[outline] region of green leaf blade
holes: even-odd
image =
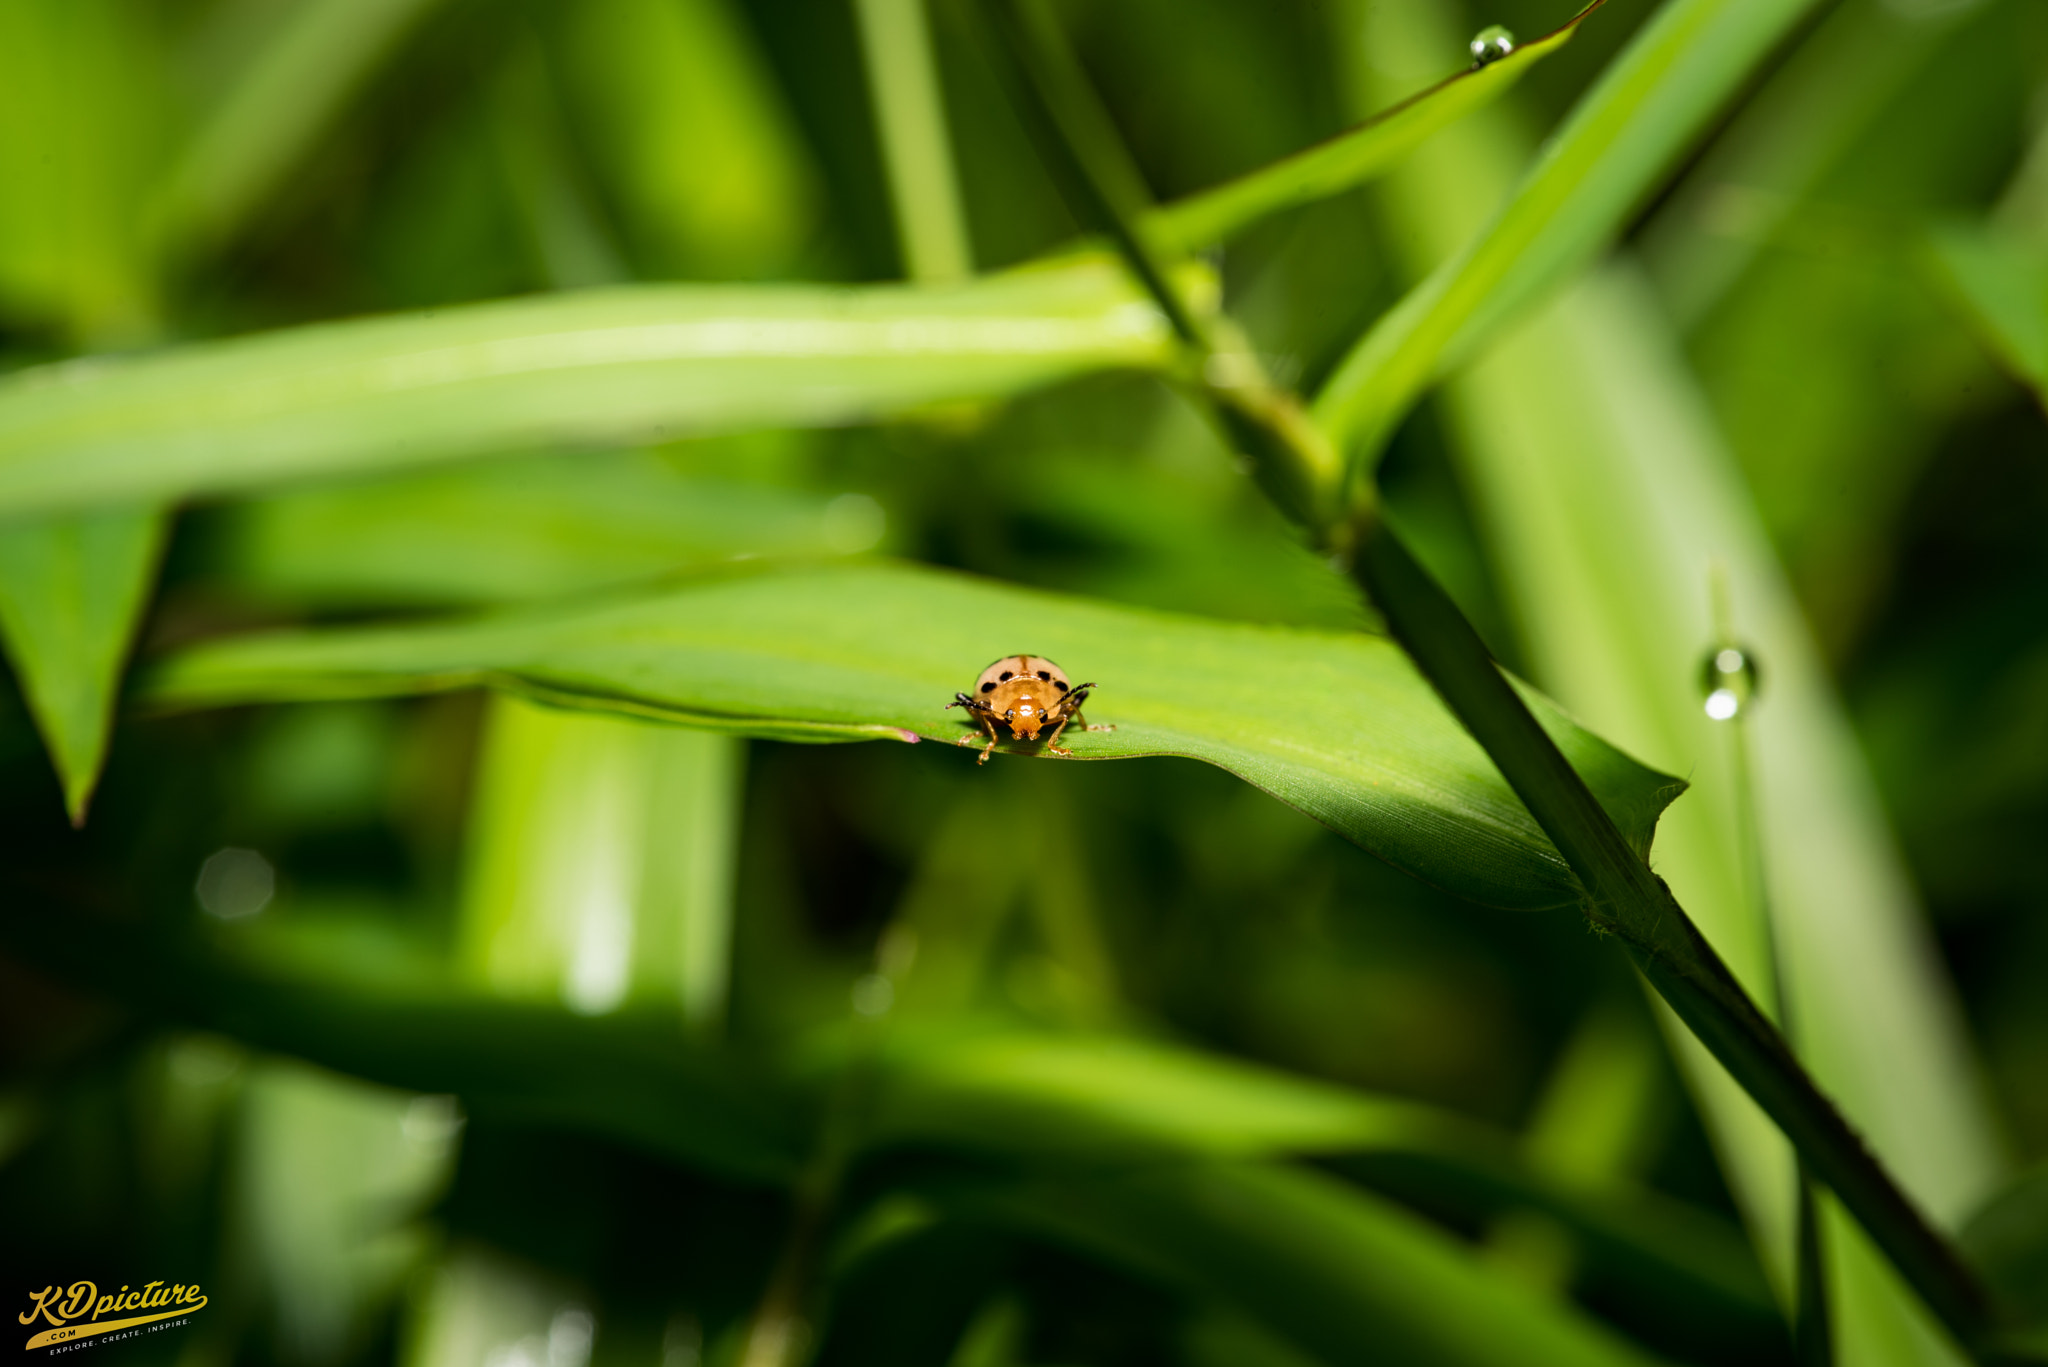
[[[915,738],[964,743],[980,733],[944,706],[990,660],[1022,649],[1050,655],[1101,687],[1088,718],[1118,728],[1065,737],[1078,758],[1186,755],[1230,770],[1401,868],[1482,903],[1531,907],[1573,905],[1580,892],[1562,861],[1488,762],[1389,640],[1227,623],[1074,600],[897,564],[852,564],[840,567],[777,567],[699,578],[662,592],[420,628],[292,634],[219,643],[173,659],[155,681],[155,701],[174,707],[393,693],[494,683],[569,705],[643,713],[752,734],[804,739]],[[1547,723],[1633,840],[1648,842],[1656,814],[1683,785],[1638,764],[1540,702]]]
[[[1690,774],[1701,797],[1661,829],[1659,869],[1732,967],[1758,992],[1787,994],[1802,1058],[1919,1201],[1946,1218],[1998,1169],[1991,1127],[1967,1085],[1972,1066],[1943,983],[1929,971],[1908,883],[1880,825],[1838,703],[1765,540],[1675,360],[1676,347],[1634,278],[1608,267],[1591,275],[1448,388],[1461,460],[1524,597],[1514,605],[1535,668],[1575,709],[1657,761]],[[1771,680],[1748,726],[1759,758],[1754,798],[1764,815],[1767,913],[1741,881],[1739,834],[1725,818],[1738,787],[1734,738],[1705,718],[1695,677],[1673,666],[1715,640],[1706,577],[1715,563],[1727,579],[1741,636]],[[1767,1260],[1788,1271],[1792,1231],[1790,1161],[1777,1131],[1755,1124],[1747,1101],[1722,1089],[1703,1055],[1682,1050],[1723,1162]],[[1917,1310],[1895,1284],[1838,1284],[1836,1327],[1850,1345],[1890,1343],[1891,1361],[1927,1361],[1899,1320]],[[1842,1222],[1830,1256],[1873,1265],[1863,1232]]]
[[[1938,233],[1932,243],[1934,269],[1963,307],[1964,312],[2008,371],[2041,396],[2048,396],[2048,257],[2027,245],[1979,228],[1955,226]]]
[[[1405,1361],[1478,1367],[1487,1364],[1641,1364],[1648,1356],[1576,1311],[1484,1270],[1440,1231],[1380,1198],[1319,1174],[1254,1162],[1170,1166],[1102,1180],[961,1193],[961,1205],[1052,1236],[1192,1294],[1221,1298],[1328,1362]]]
[[[320,0],[291,9],[272,38],[232,78],[189,141],[159,194],[163,236],[175,247],[216,246],[242,225],[333,123],[344,105],[437,0]]]
[[[1311,1155],[1347,1156],[1346,1170],[1378,1189],[1478,1222],[1514,1210],[1539,1210],[1570,1228],[1609,1270],[1717,1313],[1774,1325],[1779,1312],[1733,1224],[1640,1187],[1610,1170],[1564,1177],[1523,1160],[1517,1139],[1453,1112],[1154,1040],[1123,1035],[964,1027],[957,1020],[908,1031],[899,1021],[876,1060],[875,1085],[866,1110],[865,1142],[876,1147],[940,1148],[1021,1170],[1086,1176],[1150,1165]]]
[[[898,1032],[881,1058],[866,1131],[871,1143],[931,1143],[1045,1163],[1048,1156],[1251,1157],[1296,1153],[1334,1153],[1394,1146],[1437,1147],[1477,1146],[1492,1135],[1443,1111],[1183,1048],[1126,1036],[962,1029],[956,1021],[921,1032]]]
[[[1419,284],[1351,350],[1315,400],[1316,418],[1332,435],[1373,459],[1404,414],[1444,367],[1457,362],[1528,302],[1581,267],[1601,249],[1742,81],[1813,4],[1807,0],[1672,0],[1646,26],[1577,107],[1493,221],[1466,248]]]
[[[1492,102],[1516,84],[1534,64],[1561,48],[1596,6],[1587,7],[1561,28],[1519,47],[1503,59],[1459,72],[1355,127],[1241,177],[1151,211],[1141,223],[1153,247],[1166,253],[1190,253],[1214,246],[1273,214],[1353,189],[1377,177],[1443,127]]]
[[[128,509],[83,516],[14,523],[0,529],[0,635],[62,784],[67,810],[75,826],[83,823],[88,802],[106,758],[121,672],[153,584],[167,519],[154,509]]]
[[[1108,368],[1160,369],[1169,362],[1168,335],[1155,314],[1110,264],[1090,259],[940,289],[688,285],[620,287],[317,326],[188,347],[131,362],[88,361],[46,368],[0,382],[0,514],[228,492],[320,475],[389,469],[553,444],[648,442],[714,431],[850,423],[949,401],[998,398],[1074,374]]]

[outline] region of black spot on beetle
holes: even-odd
[[[1043,681],[1050,681],[1051,675],[1049,671],[1045,670],[1040,670],[1036,672],[1038,678]]]
[[[992,681],[982,683],[979,690],[983,693],[993,692],[997,685]]]
[[[1013,671],[1003,671],[999,676],[999,681],[1007,681],[1014,677]]]
[[[1055,681],[1055,685],[1061,693],[1065,693],[1069,691],[1069,685],[1063,681]]]

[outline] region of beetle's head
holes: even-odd
[[[1026,741],[1038,740],[1040,728],[1047,722],[1047,711],[1037,698],[1029,694],[1024,694],[1004,714],[1004,720],[1016,737]]]

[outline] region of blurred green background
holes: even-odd
[[[0,839],[17,928],[0,966],[0,1283],[199,1281],[213,1300],[188,1329],[97,1351],[183,1367],[692,1367],[696,1364],[1290,1364],[1362,1361],[1794,1361],[1771,1243],[1630,971],[1571,915],[1483,908],[1396,871],[1229,773],[1181,758],[1058,766],[925,744],[798,745],[555,708],[476,690],[173,714],[124,706],[88,821],[76,830],[22,689],[0,690]],[[639,281],[866,283],[1000,270],[1068,246],[1080,234],[956,0],[928,7],[941,125],[916,98],[918,5],[891,0],[0,0],[0,363],[13,369],[336,319]],[[1845,0],[1808,9],[1653,185],[1573,314],[1617,414],[1671,395],[1758,519],[1811,634],[1815,696],[1837,697],[1874,783],[1849,783],[1853,821],[1903,852],[1903,950],[1933,1020],[1961,1012],[1954,1076],[1982,1162],[1932,1202],[1951,1225],[2048,1150],[2048,439],[2026,355],[1939,244],[1997,242],[2032,328],[2047,313],[2048,123],[2048,12],[2031,0]],[[162,557],[137,630],[144,662],[231,631],[404,619],[591,595],[743,559],[897,557],[1143,608],[1338,631],[1377,620],[1268,507],[1202,418],[1156,375],[1106,372],[871,423],[550,449],[189,500],[156,542],[116,525],[91,564]],[[1571,16],[1536,0],[1468,12],[1448,0],[1127,0],[1057,13],[1151,192],[1168,201],[1262,166],[1460,68],[1482,23],[1542,34]],[[1507,96],[1425,144],[1386,179],[1273,216],[1204,258],[1269,371],[1303,390],[1473,226],[1653,11],[1647,0],[1612,0]],[[1514,365],[1510,342],[1401,426],[1379,471],[1394,518],[1506,662],[1622,746],[1717,791],[1584,680],[1617,577],[1595,557],[1575,590],[1569,524],[1514,524],[1516,440],[1572,430],[1593,402]],[[1844,1361],[1944,1361],[1923,1333],[1849,1327]],[[19,520],[0,530],[5,597],[51,595]],[[965,235],[918,241],[902,198],[951,201]],[[1772,826],[1761,840],[1829,884],[1831,852]],[[1414,1335],[1401,1302],[1441,1304],[1473,1342]],[[1792,665],[1763,645],[1759,729]],[[1690,679],[1715,640],[1700,632],[1664,661]],[[33,632],[2,611],[18,675]]]

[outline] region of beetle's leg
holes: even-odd
[[[1063,708],[1051,733],[1045,739],[1046,749],[1049,754],[1064,757],[1071,757],[1071,752],[1059,747],[1057,743],[1060,735],[1072,719],[1074,714],[1066,713]]]
[[[1061,723],[1061,730],[1070,722],[1078,725],[1079,729],[1085,732],[1113,732],[1119,728],[1114,724],[1094,724],[1087,722],[1084,716],[1077,711],[1071,717],[1063,719]]]
[[[947,704],[943,710],[959,707],[967,712],[988,736],[988,742],[977,763],[985,762],[989,752],[993,749],[999,737],[991,720],[993,710],[988,703],[965,693],[958,693],[954,702]],[[970,746],[980,743],[980,738],[972,734],[960,736],[955,743],[961,746]]]
[[[1097,725],[1088,723],[1081,715],[1081,708],[1096,685],[1092,682],[1076,687],[1062,698],[1062,707],[1072,721],[1079,722],[1084,731],[1112,731],[1117,728],[1112,724]]]
[[[1087,723],[1081,713],[1082,705],[1096,685],[1091,682],[1070,690],[1062,697],[1056,711],[1057,724],[1047,740],[1048,751],[1052,754],[1067,757],[1072,753],[1057,746],[1057,741],[1062,732],[1072,723],[1079,722],[1084,731],[1113,730],[1113,726],[1093,726]]]
[[[985,764],[998,743],[1000,736],[991,717],[993,709],[985,705],[975,714],[988,735],[988,740],[977,759],[977,764]]]
[[[979,712],[970,712],[988,738],[989,748],[996,744],[997,734],[993,725],[985,715]],[[956,743],[961,746],[974,746],[982,743],[982,735],[970,733],[960,736]],[[987,754],[984,749],[984,759]]]

